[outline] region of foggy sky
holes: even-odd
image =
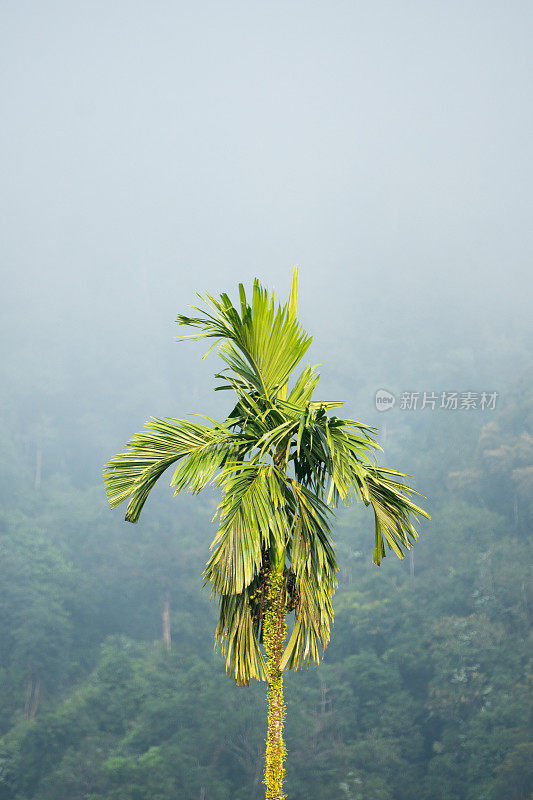
[[[32,2],[5,0],[0,5],[0,61],[2,123],[0,131],[2,282],[7,325],[4,354],[20,353],[18,369],[25,370],[25,352],[42,350],[43,364],[59,351],[74,363],[86,347],[112,363],[120,363],[121,353],[141,345],[160,349],[178,333],[171,323],[199,291],[231,290],[257,276],[286,296],[294,263],[301,267],[300,315],[305,326],[332,349],[339,336],[353,337],[354,346],[372,347],[372,330],[461,347],[476,326],[499,326],[503,334],[529,318],[532,244],[532,5],[527,2],[161,2]]]

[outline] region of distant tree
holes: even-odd
[[[76,583],[77,574],[58,546],[50,542],[45,530],[38,528],[20,513],[19,518],[5,518],[5,532],[0,528],[0,562],[2,566],[2,580],[0,584],[0,637],[3,645],[0,654],[0,669],[5,668],[9,676],[10,690],[0,712],[0,734],[5,715],[21,705],[28,720],[35,718],[43,699],[48,697],[62,684],[72,667],[68,657],[74,634],[69,607]]]
[[[265,776],[266,800],[282,800],[285,757],[283,671],[317,662],[329,639],[337,566],[329,523],[335,507],[359,499],[373,507],[375,518],[374,564],[380,564],[386,545],[402,559],[418,536],[410,518],[428,514],[410,499],[417,493],[405,483],[406,474],[377,466],[373,457],[379,447],[374,438],[375,428],[328,413],[344,403],[311,399],[320,376],[313,367],[306,367],[289,390],[288,381],[312,341],[296,319],[298,272],[295,268],[288,304],[276,307],[274,296],[254,281],[251,305],[240,283],[240,308],[235,307],[225,292],[219,299],[206,295],[207,310],[192,307],[198,316],[178,315],[177,323],[199,329],[200,333],[180,338],[212,338],[227,368],[215,376],[224,382],[217,388],[235,391],[237,403],[222,423],[205,417],[207,424],[174,419],[152,419],[128,442],[127,451],[114,457],[105,468],[106,489],[112,509],[129,499],[125,520],[136,523],[152,487],[168,468],[179,461],[171,480],[175,494],[185,489],[195,494],[211,483],[222,489],[222,498],[217,510],[220,526],[203,576],[219,599],[220,615],[215,635],[226,654],[226,663],[238,684],[248,684],[251,678],[268,681],[268,729]],[[286,645],[286,615],[295,611],[295,626]]]

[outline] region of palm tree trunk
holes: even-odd
[[[264,623],[263,634],[267,660],[268,684],[268,727],[265,774],[264,782],[266,786],[266,800],[282,800],[287,796],[283,794],[284,762],[286,757],[286,750],[283,738],[283,728],[285,713],[285,706],[283,698],[283,674],[279,667],[283,652],[286,630],[285,616],[286,612],[286,597],[284,571],[285,554],[284,550],[278,554],[277,563],[272,565]]]

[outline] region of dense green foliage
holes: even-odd
[[[19,432],[17,413],[25,413],[22,388],[19,403],[4,403],[0,533],[2,580],[0,588],[0,799],[7,800],[168,800],[172,797],[247,800],[262,797],[265,703],[261,686],[235,687],[225,674],[223,658],[211,648],[217,611],[200,585],[217,497],[169,502],[163,490],[141,526],[127,526],[108,510],[100,482],[102,428],[96,414],[74,435],[83,463],[67,453],[62,464],[60,419],[51,417],[39,437]],[[423,529],[411,562],[387,559],[380,568],[372,566],[372,524],[362,507],[338,514],[335,530],[341,581],[335,599],[334,634],[321,667],[286,677],[288,763],[285,786],[290,800],[415,800],[526,800],[533,790],[532,757],[529,722],[527,564],[531,561],[533,409],[529,380],[513,387],[499,387],[506,402],[490,417],[438,413],[382,417],[388,424],[387,458],[421,477],[420,489],[431,498],[432,524]],[[168,652],[161,638],[161,618],[167,594],[170,598],[172,647]],[[37,444],[43,448],[43,477],[35,488]]]

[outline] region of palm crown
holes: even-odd
[[[329,525],[336,506],[361,499],[375,514],[374,562],[379,565],[388,547],[401,558],[418,536],[411,520],[428,514],[411,500],[418,493],[405,483],[406,474],[376,466],[375,429],[331,413],[344,403],[312,399],[319,377],[315,368],[307,365],[289,388],[289,380],[312,341],[296,319],[298,273],[295,269],[289,302],[277,307],[274,296],[255,282],[250,303],[239,284],[240,306],[235,307],[226,293],[216,299],[206,294],[206,309],[192,307],[197,316],[178,315],[176,322],[199,330],[180,339],[211,338],[226,366],[217,376],[223,383],[217,388],[235,391],[236,404],[223,423],[204,417],[205,423],[153,418],[127,443],[127,450],[106,464],[106,489],[112,508],[129,499],[126,520],[136,523],[153,485],[170,466],[177,465],[171,479],[175,494],[185,489],[196,494],[211,482],[223,491],[217,511],[219,526],[203,576],[219,599],[220,615],[215,638],[223,643],[228,666],[238,684],[266,677],[266,663],[261,648],[269,580],[275,568],[284,576],[285,610],[295,612],[295,624],[278,666],[293,669],[317,661],[328,641],[337,566]]]

